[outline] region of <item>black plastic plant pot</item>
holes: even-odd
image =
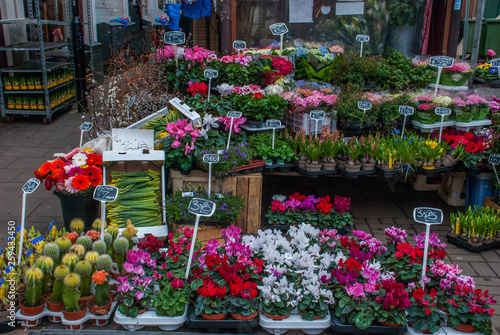
[[[205,320],[200,316],[196,314],[192,305],[188,306],[188,313],[186,321],[186,325],[191,328],[202,328],[212,333],[219,332],[224,329],[236,329],[237,333],[242,334],[250,334],[254,333],[254,330],[258,325],[259,316],[251,320],[245,320],[245,321],[233,319],[229,314],[222,320]]]
[[[376,323],[372,324],[372,325],[365,329],[360,329],[353,325],[347,324],[343,324],[340,319],[335,316],[333,310],[330,310],[332,326],[330,327],[336,332],[342,334],[347,334],[360,335],[369,334],[392,335],[402,335],[406,329],[406,325],[403,325],[394,327],[390,326],[386,326]]]
[[[488,243],[484,243],[480,245],[473,245],[471,244],[466,240],[458,236],[454,236],[447,234],[447,241],[455,245],[463,248],[471,252],[475,253],[479,253],[483,251],[498,249],[500,249],[500,241],[492,241]]]

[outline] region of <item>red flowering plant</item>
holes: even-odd
[[[203,96],[208,94],[208,86],[203,82],[195,82],[189,81],[188,83],[189,87],[187,90],[187,92],[191,93],[192,98],[193,97],[197,94],[201,95]]]
[[[488,291],[483,291],[480,289],[475,289],[475,286],[465,282],[466,283],[456,282],[453,288],[454,293],[447,299],[448,303],[446,306],[450,315],[449,314],[448,326],[455,328],[462,324],[470,324],[476,327],[477,331],[483,334],[488,335],[492,335],[492,325],[491,318],[495,310],[489,306],[496,304],[496,301],[490,296]]]
[[[48,190],[54,189],[55,193],[78,196],[91,194],[96,187],[102,183],[102,156],[93,152],[91,149],[87,148],[80,150],[80,148],[76,148],[67,154],[61,153],[54,154],[55,159],[44,163],[34,172],[36,178],[45,184],[45,188]]]
[[[195,304],[195,310],[198,315],[205,314],[224,314],[228,313],[246,316],[256,314],[259,307],[259,293],[257,286],[261,278],[260,274],[263,269],[263,261],[253,256],[250,248],[241,242],[241,228],[234,226],[230,226],[222,231],[222,237],[226,240],[221,246],[217,240],[212,240],[204,247],[203,252],[198,259],[199,267],[193,270],[193,280],[191,284],[191,289],[196,292],[197,296]]]
[[[420,284],[416,285],[412,283],[407,286],[412,290],[410,298],[411,302],[411,306],[406,309],[406,318],[410,326],[416,331],[420,332],[426,330],[433,332],[437,332],[441,326],[445,325],[445,314],[441,312],[437,306],[437,297],[438,291],[433,288],[427,288],[427,290],[423,289]]]
[[[137,244],[138,249],[145,251],[146,251],[150,254],[152,259],[159,259],[160,262],[162,258],[159,249],[163,247],[163,241],[159,241],[156,236],[150,234],[146,234],[142,241]]]
[[[265,85],[274,84],[279,77],[283,77],[293,72],[293,63],[282,57],[274,56],[264,55],[259,58],[258,65],[262,72],[264,76],[264,81]]]
[[[480,164],[488,159],[490,153],[495,141],[499,138],[499,136],[494,129],[484,129],[476,134],[471,134],[473,133],[446,129],[443,133],[442,140],[448,143],[449,147],[449,152],[457,159],[463,162],[466,167],[474,166]]]

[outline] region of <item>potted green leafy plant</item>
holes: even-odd
[[[154,297],[152,306],[156,308],[156,314],[159,316],[167,316],[171,317],[180,316],[184,314],[186,310],[187,296],[186,288],[184,284],[185,281],[176,277],[172,278],[169,284],[163,286],[163,289],[158,293]]]

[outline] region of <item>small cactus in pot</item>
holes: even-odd
[[[80,299],[81,295],[80,291],[78,289],[80,285],[80,276],[74,273],[71,273],[65,277],[63,283],[64,281],[63,299],[64,305],[64,309],[68,312],[75,312],[80,311],[78,300]]]
[[[46,244],[44,248],[44,255],[49,257],[54,261],[54,265],[58,265],[59,261],[60,252],[59,248],[57,244],[53,242],[50,242]]]
[[[97,271],[104,271],[108,273],[110,273],[112,266],[112,261],[111,257],[107,254],[103,254],[105,255],[100,255],[97,261],[96,267]]]
[[[97,240],[93,242],[92,250],[97,252],[100,255],[105,254],[107,249],[105,241],[101,240]]]
[[[41,301],[41,297],[43,282],[42,284],[43,276],[43,271],[36,267],[31,267],[26,270],[25,274],[26,286],[26,292],[24,305],[28,307],[34,307],[40,305]]]
[[[74,253],[80,258],[78,259],[82,260],[86,252],[86,250],[84,246],[80,244],[75,244],[70,248],[70,252],[73,253]]]
[[[101,230],[101,219],[97,218],[93,221],[92,225],[92,229],[97,231],[100,232]],[[107,225],[105,220],[104,223],[104,227],[106,230]]]
[[[103,270],[97,271],[92,275],[92,280],[95,284],[95,302],[97,306],[103,306],[108,303],[109,283],[107,276],[109,276],[107,272]]]
[[[84,229],[84,223],[82,219],[78,218],[75,218],[71,220],[70,225],[70,230],[77,233],[80,236]]]
[[[115,261],[117,264],[120,273],[123,272],[123,266],[125,254],[128,252],[129,248],[129,240],[124,237],[118,237],[114,242],[113,247],[114,245],[115,257]]]
[[[42,291],[43,294],[50,294],[51,292],[52,276],[52,270],[54,265],[54,261],[50,257],[41,255],[38,259],[35,264],[35,266],[41,270],[43,274],[43,278]]]
[[[93,268],[91,263],[87,261],[84,261],[86,260],[78,262],[75,266],[74,271],[80,278],[80,289],[81,295],[82,297],[86,297],[91,295],[91,276]]]
[[[62,264],[67,266],[70,270],[71,271],[73,271],[75,265],[79,262],[79,258],[77,254],[73,253],[68,253],[64,255],[61,262]]]
[[[63,236],[56,239],[55,242],[59,248],[59,255],[61,261],[62,259],[62,258],[69,250],[71,246],[71,240],[68,238],[64,236]]]
[[[70,274],[69,268],[68,267],[64,265],[59,265],[61,266],[56,267],[54,271],[54,277],[55,279],[53,287],[53,292],[50,298],[51,303],[52,302],[57,303],[63,302],[62,297],[63,297],[64,283],[64,278]]]
[[[119,228],[115,225],[111,225],[107,228],[106,232],[110,234],[112,238],[113,242],[118,236],[119,232]]]

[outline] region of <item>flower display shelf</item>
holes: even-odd
[[[331,325],[330,311],[325,318],[311,321],[303,320],[298,311],[294,310],[289,317],[282,320],[275,321],[265,316],[261,313],[259,317],[259,323],[261,327],[269,333],[276,335],[283,334],[289,330],[300,330],[305,333],[311,335],[320,334]]]
[[[492,124],[491,120],[487,119],[483,120],[478,120],[470,122],[461,122],[453,121],[455,122],[455,126],[457,130],[469,131],[472,130],[478,130],[485,126],[488,126]]]
[[[422,132],[428,132],[439,131],[440,125],[441,127],[441,122],[437,122],[432,124],[424,124],[418,121],[414,120],[411,121],[413,128],[418,129]],[[455,121],[453,120],[443,121],[443,128],[448,127],[454,126],[455,125]]]
[[[296,170],[302,174],[308,177],[313,178],[317,178],[320,176],[326,176],[330,177],[339,172],[338,169],[332,170],[322,170],[315,172],[310,172],[302,168],[296,167],[295,168]]]
[[[268,127],[267,128],[264,124],[263,126],[259,128],[253,127],[247,124],[243,124],[238,126],[243,129],[245,129],[244,130],[252,133],[256,133],[263,132],[272,131],[273,128]],[[281,127],[274,128],[278,132],[285,128],[285,126],[279,126]]]
[[[295,165],[294,163],[286,163],[282,164],[276,163],[274,163],[270,165],[265,164],[267,165],[264,168],[265,171],[272,172],[275,170],[277,170],[280,172],[290,172]]]
[[[469,89],[467,83],[468,83],[468,79],[467,82],[463,84],[465,85],[459,86],[453,86],[439,85],[439,89],[447,90],[452,91],[466,91]],[[434,83],[430,83],[429,86],[430,88],[434,89],[436,86],[436,84]]]
[[[157,315],[155,309],[151,309],[139,315],[134,318],[123,315],[120,311],[116,310],[114,318],[114,322],[121,325],[125,329],[130,331],[134,331],[139,330],[147,326],[158,326],[161,330],[168,331],[172,331],[177,329],[183,325],[187,318],[187,306],[186,311],[182,316],[172,317],[163,317]]]
[[[64,319],[63,312],[53,312],[48,310],[47,306],[45,306],[43,311],[39,314],[34,316],[26,316],[22,314],[19,309],[16,313],[16,319],[20,321],[21,326],[26,327],[33,327],[38,325],[40,321],[44,316],[48,316],[50,322],[57,323],[61,322],[67,330],[75,330],[82,329],[85,322],[91,320],[93,325],[98,326],[102,326],[106,325],[109,321],[118,303],[119,302],[114,301],[111,306],[110,312],[105,316],[98,316],[91,314],[88,308],[86,315],[81,319],[72,321]]]
[[[433,333],[433,335],[465,335],[463,334],[472,335],[478,335],[482,334],[480,332],[466,333],[460,332],[450,327],[441,327],[438,332]],[[421,335],[424,333],[416,331],[411,327],[410,328],[408,325],[406,334],[409,335]]]
[[[254,159],[248,164],[229,171],[227,172],[227,176],[234,176],[242,174],[246,174],[263,171],[265,164],[264,160]]]
[[[371,175],[377,173],[377,171],[375,168],[371,170],[362,170],[355,172],[348,172],[344,169],[339,169],[343,176],[349,178],[357,178],[360,176]]]
[[[479,253],[483,251],[491,250],[496,249],[500,249],[500,242],[499,240],[495,240],[488,243],[484,243],[479,245],[474,245],[470,243],[465,239],[458,236],[453,236],[447,233],[446,237],[448,242],[449,242],[457,246],[462,247],[467,250],[473,253]]]
[[[419,166],[417,169],[416,173],[424,175],[429,176],[433,175],[437,173],[452,172],[455,170],[455,166],[442,166],[436,167],[433,169],[428,170],[423,168]]]
[[[392,177],[396,175],[401,175],[404,177],[406,177],[408,173],[412,172],[414,168],[410,169],[409,167],[405,167],[401,168],[401,167],[390,169],[384,169],[379,166],[376,166],[376,170],[377,170],[379,174],[386,178],[388,178]]]
[[[347,324],[343,324],[339,318],[332,314],[331,319],[331,327],[336,333],[345,334],[367,334],[400,335],[404,333],[406,329],[406,325],[397,326],[397,327],[386,326],[379,324],[373,324],[369,327],[362,330],[358,328],[354,325]]]
[[[244,321],[235,319],[228,315],[222,320],[206,320],[197,315],[194,310],[194,306],[189,305],[188,310],[188,314],[186,324],[188,327],[197,329],[202,328],[206,329],[210,332],[221,332],[222,329],[236,329],[238,333],[244,333],[249,334],[254,333],[254,329],[258,326],[258,317],[251,320]]]

